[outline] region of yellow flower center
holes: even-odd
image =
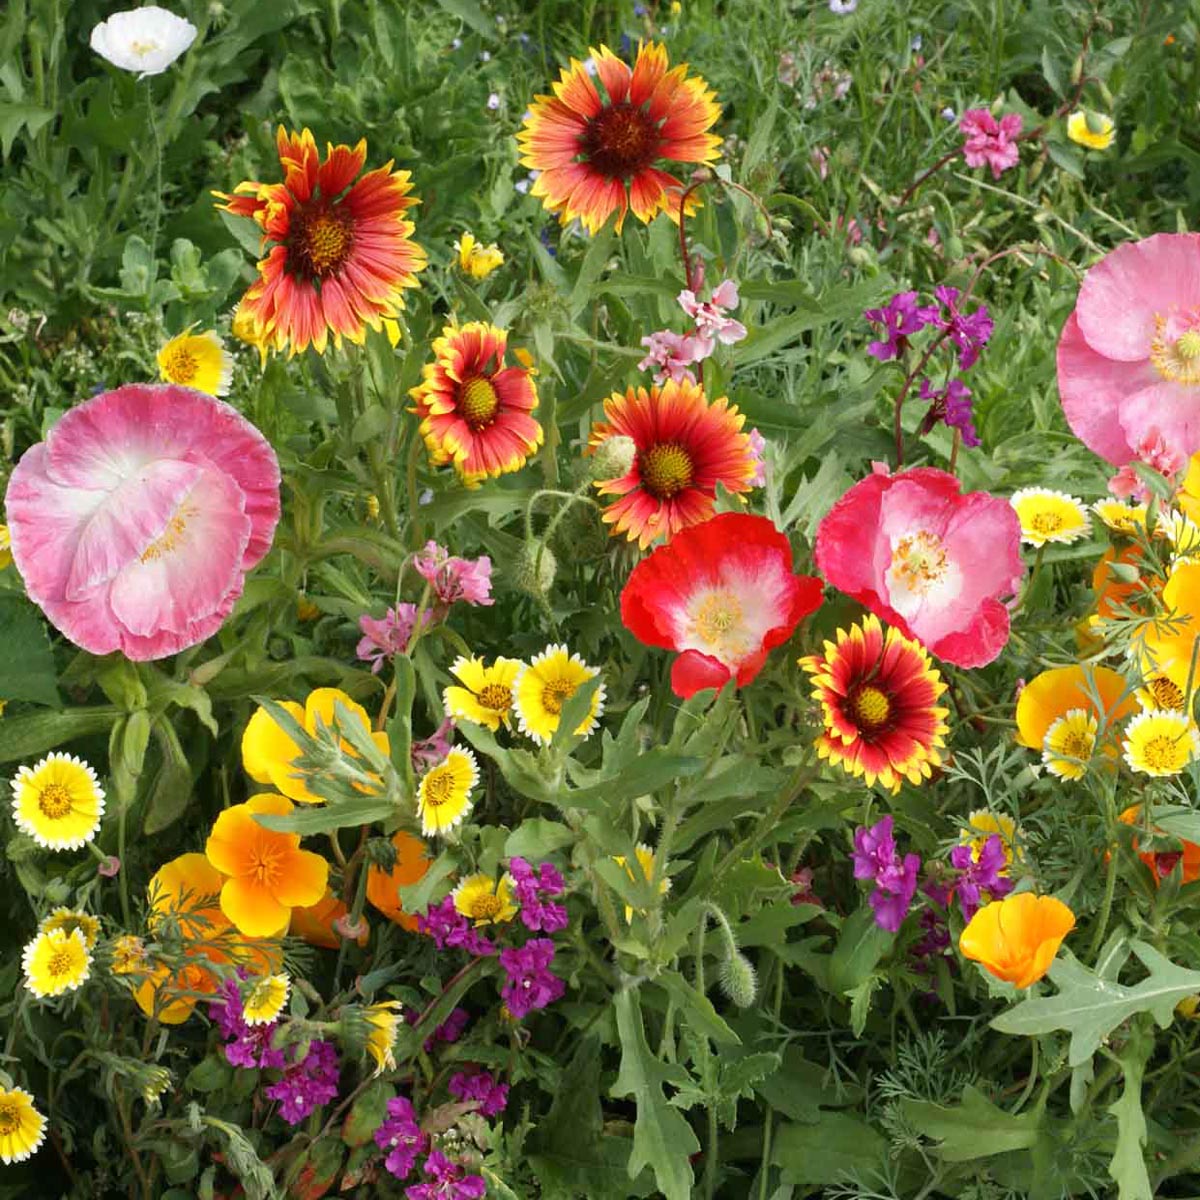
[[[1176,350],[1180,357],[1189,361],[1200,357],[1200,330],[1189,329],[1179,338],[1176,344]]]
[[[280,855],[277,848],[271,845],[257,847],[253,852],[252,857],[253,864],[251,873],[257,882],[268,887],[273,887],[280,874]]]
[[[545,684],[542,693],[542,704],[544,709],[551,714],[557,715],[561,713],[563,703],[574,694],[576,688],[574,684],[564,679],[554,679]]]
[[[476,377],[468,380],[463,384],[459,401],[459,410],[468,426],[475,432],[492,425],[500,406],[498,394],[490,381],[481,377]]]
[[[68,974],[73,970],[75,961],[74,957],[69,950],[63,949],[54,952],[47,961],[47,972],[52,978]]]
[[[1176,739],[1164,734],[1149,738],[1142,748],[1142,757],[1147,766],[1154,771],[1172,773],[1180,771],[1187,761],[1187,742],[1183,739]]]
[[[160,49],[160,45],[155,39],[147,39],[145,40],[135,40],[129,44],[130,51],[139,58],[143,58],[150,54],[154,53]]]
[[[349,255],[354,239],[350,221],[319,201],[316,208],[300,215],[294,226],[294,232],[288,242],[289,249],[294,252],[295,262],[301,273],[313,278],[320,279],[333,275],[342,265]]]
[[[1061,513],[1043,510],[1036,513],[1029,522],[1029,527],[1038,534],[1047,535],[1058,532],[1064,528],[1065,521]]]
[[[589,122],[580,140],[580,150],[585,159],[596,171],[611,178],[626,179],[641,172],[657,158],[660,139],[658,125],[645,110],[625,102],[607,106]]]
[[[425,777],[424,798],[426,804],[436,808],[448,802],[452,797],[454,790],[454,780],[452,775],[448,770],[441,768],[435,768]]]
[[[47,819],[56,820],[66,817],[72,811],[72,798],[69,790],[65,785],[56,782],[46,785],[40,792],[38,798],[38,808]]]
[[[852,711],[861,725],[868,730],[878,729],[887,721],[891,713],[891,703],[887,695],[877,687],[867,685],[858,690],[851,702]]]
[[[142,563],[156,560],[174,550],[185,530],[189,519],[197,514],[197,509],[185,504],[180,506],[169,520],[163,533],[149,545],[139,558]]]
[[[195,379],[199,369],[199,361],[189,350],[181,346],[177,346],[168,352],[162,365],[165,374],[172,382],[182,385],[188,385]]]
[[[894,549],[891,564],[891,573],[910,592],[920,595],[926,594],[945,577],[947,569],[947,557],[940,538],[936,535],[923,530],[902,538]]]
[[[694,465],[691,457],[685,449],[676,443],[657,443],[638,455],[638,463],[643,487],[652,495],[660,500],[670,499],[691,485],[694,478]]]
[[[1148,685],[1148,690],[1154,698],[1156,707],[1163,709],[1182,711],[1185,704],[1185,695],[1182,689],[1167,677],[1160,677],[1151,681]]]
[[[471,915],[473,919],[482,919],[491,920],[501,911],[501,899],[496,895],[483,895],[476,896],[471,902]]]
[[[495,712],[507,712],[512,704],[512,693],[509,688],[499,684],[488,684],[483,687],[478,695],[478,700],[483,707]]]
[[[7,1097],[0,1100],[0,1137],[5,1137],[13,1135],[19,1130],[21,1122],[21,1107],[18,1101]]]
[[[1056,748],[1057,753],[1068,758],[1083,760],[1088,759],[1091,755],[1094,744],[1094,739],[1088,730],[1071,729],[1064,733],[1061,737]]]
[[[1200,327],[1188,328],[1173,340],[1169,339],[1167,328],[1167,317],[1155,314],[1155,335],[1151,344],[1150,361],[1162,378],[1187,385],[1200,383]]]
[[[730,591],[713,592],[707,597],[694,617],[692,623],[697,636],[710,646],[719,647],[727,640],[731,632],[739,627],[743,617],[743,611],[738,600]]]

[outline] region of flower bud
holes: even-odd
[[[754,968],[744,954],[734,948],[722,963],[720,975],[720,986],[728,998],[739,1008],[747,1008],[754,1004],[757,994],[757,980]]]
[[[634,464],[637,451],[636,444],[631,437],[624,435],[613,435],[606,438],[597,449],[591,461],[591,473],[593,478],[597,480],[617,479],[627,474]]]
[[[548,546],[538,541],[532,541],[525,544],[517,557],[512,569],[512,582],[517,589],[536,599],[543,599],[549,592],[556,576],[557,566],[556,558]]]

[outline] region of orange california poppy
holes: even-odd
[[[434,361],[422,367],[422,383],[410,391],[432,464],[452,464],[466,485],[475,486],[480,480],[519,470],[543,442],[543,428],[532,415],[539,402],[531,371],[522,366],[506,365],[507,332],[488,323],[472,322],[459,327],[448,325],[433,343]]]
[[[428,872],[431,862],[426,853],[425,843],[419,838],[404,831],[398,831],[391,840],[396,853],[396,861],[390,873],[375,865],[368,867],[367,898],[376,909],[407,930],[417,930],[417,917],[404,912],[399,901],[398,888],[416,883]]]
[[[668,55],[663,45],[641,43],[632,69],[604,46],[590,51],[597,82],[575,58],[552,87],[555,95],[536,95],[518,137],[522,164],[540,173],[530,192],[565,224],[576,217],[594,235],[615,212],[618,233],[628,210],[647,223],[663,210],[677,222],[684,186],[678,177],[654,165],[661,161],[707,165],[718,158],[721,139],[709,131],[722,114],[714,94],[700,77],[688,77],[686,63],[668,71]],[[686,212],[691,213],[698,206],[690,196]]]
[[[1141,582],[1128,582],[1119,578],[1109,568],[1115,562],[1129,566],[1143,567],[1144,556],[1141,547],[1134,544],[1124,547],[1119,553],[1112,547],[1107,548],[1094,567],[1092,578],[1092,584],[1095,595],[1095,610],[1101,617],[1112,618],[1117,615],[1117,609],[1122,606],[1129,606],[1132,599],[1144,590]]]
[[[322,803],[322,798],[308,789],[305,780],[292,764],[301,754],[301,750],[264,708],[257,708],[243,732],[241,747],[244,770],[257,782],[269,785],[288,798],[301,803]],[[372,729],[367,711],[341,690],[334,688],[317,688],[309,694],[303,707],[292,701],[281,701],[281,706],[310,734],[315,734],[319,724],[333,728],[336,702],[358,718],[366,730]],[[390,751],[389,740],[385,732],[370,732],[371,738],[386,756]],[[345,739],[341,739],[341,749],[349,755],[354,755],[353,749]]]
[[[658,537],[670,538],[677,531],[713,516],[717,483],[735,495],[750,491],[757,467],[749,437],[742,429],[745,417],[723,396],[710,403],[701,386],[688,380],[668,380],[661,386],[629,388],[626,393],[615,393],[603,403],[606,421],[595,424],[588,443],[593,451],[612,435],[627,435],[637,447],[634,462],[622,477],[595,482],[600,493],[619,497],[602,515],[614,536],[623,534],[644,549]]]
[[[315,905],[327,892],[328,862],[317,854],[299,849],[300,835],[269,830],[254,819],[256,814],[285,814],[293,811],[293,803],[283,796],[265,792],[250,798],[246,803],[226,809],[216,819],[204,850],[210,863],[227,876],[220,893],[221,910],[241,933],[254,937],[278,936],[288,927],[293,908]]]
[[[1067,934],[1074,928],[1075,918],[1071,909],[1056,898],[1025,892],[989,903],[975,913],[960,937],[960,950],[967,958],[981,963],[990,974],[1023,990],[1045,975]]]
[[[325,896],[313,906],[293,908],[289,933],[291,937],[299,938],[312,945],[330,949],[338,949],[343,939],[334,928],[334,923],[347,915],[348,908],[331,890],[327,890]],[[359,946],[365,946],[369,939],[369,931],[364,930],[357,939]]]
[[[1180,838],[1182,851],[1169,851],[1147,852],[1139,851],[1136,837],[1133,841],[1133,848],[1141,860],[1150,870],[1157,885],[1173,871],[1177,863],[1182,862],[1182,882],[1186,884],[1200,879],[1200,845]],[[1134,805],[1127,808],[1120,814],[1119,819],[1124,824],[1132,826],[1139,824],[1142,807]]]
[[[1162,590],[1163,614],[1172,616],[1170,622],[1152,622],[1143,627],[1139,650],[1143,668],[1148,674],[1159,673],[1185,680],[1192,668],[1196,644],[1200,636],[1200,560],[1182,559],[1173,568]],[[1195,672],[1200,677],[1200,663]]]
[[[1098,693],[1104,704],[1107,725],[1111,725],[1138,710],[1133,695],[1127,693],[1127,683],[1121,675],[1107,667],[1072,665],[1043,671],[1022,689],[1016,706],[1017,742],[1032,749],[1041,750],[1047,733],[1052,725],[1071,711],[1081,709],[1098,716],[1090,696],[1093,690]],[[1087,684],[1090,675],[1093,687]]]
[[[416,273],[426,266],[426,252],[411,239],[414,227],[405,212],[415,204],[407,171],[393,171],[391,162],[358,178],[366,160],[367,146],[364,138],[353,147],[328,145],[323,163],[312,132],[288,133],[281,125],[277,132],[277,149],[284,176],[282,183],[241,182],[232,194],[213,193],[227,203],[218,206],[235,215],[252,218],[261,227],[264,256],[258,264],[259,278],[245,294],[238,310],[244,322],[253,322],[253,341],[295,354],[310,345],[323,354],[330,334],[337,346],[343,337],[361,344],[368,325],[377,331],[394,322],[404,306],[403,290],[417,286]]]

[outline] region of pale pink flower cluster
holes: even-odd
[[[1136,460],[1161,475],[1169,482],[1173,482],[1177,474],[1188,466],[1188,458],[1170,448],[1157,429],[1151,429],[1135,448]],[[1132,461],[1124,464],[1108,483],[1108,489],[1112,495],[1123,500],[1132,499],[1139,503],[1150,503],[1153,493],[1136,471]]]
[[[413,564],[418,573],[431,585],[437,604],[446,607],[458,601],[473,605],[489,606],[494,603],[491,593],[491,562],[488,555],[472,560],[451,556],[447,550],[431,540],[426,544],[425,548],[414,556]]]
[[[713,290],[708,300],[700,300],[692,289],[684,289],[677,298],[685,313],[694,321],[694,328],[684,335],[665,330],[656,332],[642,339],[642,345],[648,349],[648,354],[639,364],[639,370],[653,371],[655,383],[660,385],[667,380],[696,382],[689,367],[712,356],[718,341],[728,346],[747,337],[746,326],[725,314],[739,306],[738,284],[728,278]]]
[[[967,110],[958,122],[965,139],[963,150],[967,165],[971,167],[989,166],[994,178],[998,179],[1005,170],[1017,165],[1019,158],[1019,150],[1016,140],[1022,129],[1022,117],[1016,113],[1005,114],[999,121],[985,108]]]

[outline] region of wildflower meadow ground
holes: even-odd
[[[1184,1197],[1200,1194],[1200,280],[1197,6],[1177,0],[181,0],[123,10],[107,0],[8,0],[0,35],[0,1200],[309,1200],[344,1195],[429,1200],[985,1200]]]

